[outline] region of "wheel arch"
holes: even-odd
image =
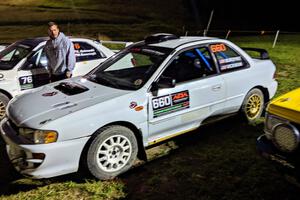
[[[142,160],[147,161],[147,157],[145,149],[143,143],[143,139],[142,132],[133,124],[129,122],[125,121],[117,121],[115,122],[109,123],[99,128],[92,134],[90,138],[85,145],[83,151],[81,152],[80,159],[79,167],[84,166],[84,168],[86,168],[86,164],[84,161],[85,156],[87,153],[89,147],[93,140],[97,135],[98,134],[97,131],[105,127],[116,125],[123,126],[129,128],[134,134],[137,140],[138,146],[138,152],[137,157]]]
[[[118,122],[113,122],[108,124],[104,126],[103,127],[115,125],[118,125],[126,127],[130,129],[134,134],[137,140],[138,144],[138,158],[142,160],[147,161],[147,158],[143,142],[143,135],[141,131],[133,124],[129,122],[125,121],[116,121]]]
[[[5,95],[10,99],[14,98],[13,97],[10,93],[2,89],[0,89],[0,93],[4,94]]]
[[[264,96],[264,101],[266,105],[270,99],[269,94],[269,93],[268,89],[264,87],[259,85],[260,86],[256,86],[254,87],[250,90],[248,91],[252,91],[251,90],[256,88],[261,90],[262,91]]]
[[[268,89],[262,86],[257,86],[252,89],[256,88],[261,90],[264,96],[264,106],[262,114],[262,116],[265,116],[266,108],[267,105],[270,99],[270,97]]]

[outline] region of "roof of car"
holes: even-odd
[[[46,41],[47,39],[48,41],[48,37],[38,37],[36,38],[31,38],[18,41],[18,43],[19,43],[33,47],[34,47],[41,43],[42,42]]]
[[[38,37],[34,38],[30,38],[18,41],[18,43],[19,43],[30,46],[34,48],[35,47],[41,43],[46,41],[50,38],[48,37]],[[77,39],[84,40],[87,38],[79,38],[70,36],[66,36],[72,40]]]
[[[187,36],[185,37],[181,37],[178,39],[174,39],[168,40],[163,42],[150,44],[152,46],[156,46],[170,48],[176,48],[181,45],[183,45],[189,43],[200,41],[202,41],[215,39],[217,38],[207,37],[199,37],[191,36]]]

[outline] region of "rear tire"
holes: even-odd
[[[122,126],[116,125],[105,127],[100,129],[88,148],[86,159],[88,169],[92,175],[99,179],[104,180],[111,179],[126,171],[131,168],[137,156],[138,148],[137,142],[136,138],[134,134],[129,128]]]
[[[6,113],[6,108],[9,101],[10,100],[5,94],[1,93],[0,94],[0,121],[5,117]]]
[[[254,122],[260,118],[263,112],[264,108],[264,96],[263,92],[259,89],[257,88],[253,88],[255,89],[250,90],[246,96],[243,103],[241,111],[243,116],[249,123],[253,123]]]

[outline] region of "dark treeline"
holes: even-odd
[[[296,10],[297,8],[296,1],[287,0],[283,1],[254,0],[250,1],[225,0],[221,1],[205,0],[189,0],[183,2],[188,10],[187,15],[187,23],[191,26],[199,29],[203,29],[206,27],[211,11],[214,10],[213,19],[211,25],[211,29],[226,29],[249,30],[273,30],[278,29],[288,31],[300,31],[300,26],[299,17]]]

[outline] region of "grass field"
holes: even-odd
[[[295,88],[300,87],[300,53],[300,34],[296,35],[283,35],[279,36],[278,44],[273,49],[272,47],[274,36],[266,36],[246,37],[232,38],[232,40],[241,46],[256,47],[267,49],[272,60],[276,64],[277,68],[277,79],[279,83],[279,87],[278,90],[277,95],[287,92]]]
[[[263,124],[250,125],[243,123],[236,116],[214,124],[206,126],[156,147],[147,151],[151,161],[141,164],[114,180],[110,181],[98,181],[90,177],[73,174],[52,179],[34,180],[19,177],[12,171],[5,154],[4,145],[0,139],[0,200],[9,199],[69,199],[172,199],[176,200],[185,199],[271,199],[299,199],[300,189],[286,181],[282,175],[277,172],[273,166],[258,155],[255,148],[255,140],[263,131]],[[135,41],[142,39],[145,35],[156,32],[164,32],[181,33],[183,21],[182,14],[184,10],[173,5],[161,4],[158,12],[156,8],[163,1],[155,0],[141,10],[141,5],[145,4],[146,0],[131,0],[128,7],[124,7],[121,0],[115,0],[113,4],[108,0],[97,1],[91,0],[69,0],[65,1],[51,0],[1,0],[0,5],[0,42],[12,42],[18,39],[46,35],[46,23],[51,20],[59,21],[64,31],[70,35],[81,35],[109,39]],[[272,48],[273,36],[262,35],[250,37],[234,37],[229,39],[242,46],[264,48],[268,50],[271,58],[277,66],[277,78],[279,85],[277,96],[300,86],[300,35],[280,35],[276,48]],[[165,19],[165,12],[173,13],[170,18]]]
[[[145,0],[131,0],[126,2],[119,0],[112,1],[108,0],[94,1],[96,0],[68,0],[64,1],[50,0],[2,0],[0,3],[0,42],[12,42],[18,39],[40,36],[46,36],[47,22],[52,21],[58,22],[61,26],[61,30],[69,35],[78,36],[84,36],[96,38],[100,37],[105,39],[132,40],[142,39],[147,34],[158,32],[178,32],[182,30],[184,18],[184,7],[179,6],[181,1],[179,0],[174,0],[174,4],[169,5],[167,2],[156,0],[149,1]],[[168,12],[168,17],[164,14]]]

